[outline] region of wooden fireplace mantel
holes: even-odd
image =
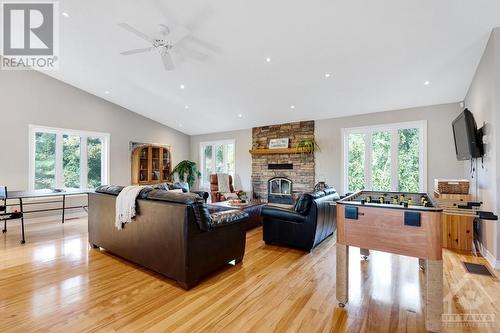
[[[309,152],[302,148],[283,148],[281,149],[253,149],[249,150],[250,154],[255,155],[263,155],[282,154],[296,154],[307,153]]]

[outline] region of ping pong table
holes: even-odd
[[[25,244],[25,233],[24,222],[25,214],[54,211],[62,211],[61,222],[65,223],[65,212],[69,209],[83,209],[87,211],[88,205],[67,206],[66,202],[66,198],[70,196],[87,195],[91,190],[71,189],[52,190],[14,191],[7,191],[6,186],[0,186],[0,221],[4,221],[3,233],[7,233],[7,220],[20,220],[22,236],[21,244]],[[38,205],[50,205],[50,207],[45,207],[30,209],[25,209],[29,206],[36,206]],[[19,207],[19,210],[9,211],[9,207]],[[54,208],[53,204],[60,204]],[[33,199],[41,199],[39,200],[31,200]]]

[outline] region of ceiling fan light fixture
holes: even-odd
[[[179,48],[177,44],[191,35],[191,31],[187,28],[181,25],[176,26],[172,29],[166,25],[162,24],[158,24],[157,27],[160,36],[150,36],[133,27],[127,23],[123,22],[118,24],[118,26],[139,38],[151,44],[147,47],[120,52],[121,54],[126,56],[135,54],[148,52],[156,50],[160,56],[165,70],[170,71],[175,69],[175,64],[171,51],[174,47]],[[192,50],[190,53],[198,56],[203,54]],[[184,85],[181,85],[180,89],[184,89]]]

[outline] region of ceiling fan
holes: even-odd
[[[126,56],[136,54],[156,51],[160,54],[165,70],[170,71],[176,68],[175,67],[172,57],[173,51],[179,51],[184,54],[201,60],[202,59],[207,57],[207,55],[201,53],[184,47],[180,47],[179,43],[191,34],[190,30],[183,26],[177,26],[172,30],[164,24],[158,24],[159,36],[155,38],[149,36],[126,23],[118,23],[119,26],[138,37],[148,42],[151,46],[143,48],[129,50],[127,51],[121,52],[121,54]]]

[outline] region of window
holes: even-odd
[[[30,169],[30,189],[68,188],[85,188],[93,189],[108,181],[108,150],[109,134],[88,132],[44,127],[30,125]]]
[[[202,174],[201,183],[201,187],[208,188],[210,184],[210,175],[218,173],[226,173],[234,177],[235,169],[235,144],[234,140],[227,140],[223,141],[200,143],[200,162],[201,160],[200,169]]]
[[[425,192],[426,188],[426,121],[403,123],[369,127],[343,129],[344,187],[345,192],[352,192],[365,189],[369,190],[384,191]]]

